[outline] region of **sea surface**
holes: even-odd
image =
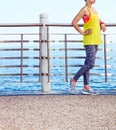
[[[20,73],[20,68],[18,67],[5,67],[3,66],[16,65],[20,65],[21,60],[19,58],[9,59],[7,58],[3,59],[3,57],[20,57],[21,54],[20,51],[3,51],[3,49],[5,49],[20,48],[20,44],[15,45],[13,44],[9,44],[5,43],[7,44],[0,44],[0,50],[1,48],[0,55],[0,74],[1,72],[0,79],[0,92],[10,92],[14,93],[20,91],[20,92],[24,91],[29,93],[31,91],[41,91],[42,87],[41,88],[41,84],[39,81],[39,76],[34,76],[33,74],[37,73],[38,75],[39,71],[39,67],[34,67],[32,66],[37,66],[39,65],[39,61],[37,58],[33,58],[39,56],[39,51],[34,51],[34,49],[39,47],[39,45],[35,43],[30,43],[26,44],[26,42],[23,47],[25,48],[29,48],[29,50],[23,52],[23,56],[25,57],[29,57],[28,59],[24,59],[23,61],[23,65],[28,65],[28,67],[24,67],[22,71],[24,72],[22,73],[28,73],[28,76],[23,76],[22,82],[20,82],[20,76],[4,76],[1,74],[13,74]],[[81,58],[73,58],[76,57],[85,57],[85,51],[75,50],[75,48],[83,48],[82,43],[78,44],[72,43],[70,43],[66,46],[68,46],[67,56],[69,57],[67,61],[69,66],[68,67],[68,76],[66,81],[65,71],[66,72],[64,65],[65,67],[65,59],[64,44],[60,43],[56,44],[51,43],[53,44],[50,44],[50,76],[51,74],[50,80],[51,90],[60,91],[64,91],[68,92],[69,88],[69,81],[72,76],[78,71],[80,67],[77,65],[83,65],[84,61],[84,58],[80,59]],[[100,45],[97,53],[96,60],[96,65],[90,72],[90,85],[95,89],[99,91],[103,91],[106,90],[113,93],[114,94],[116,94],[116,47],[115,43],[108,43],[107,46],[107,55],[106,53],[107,59],[107,74],[108,72],[107,82],[104,80],[106,80],[104,74],[105,76],[104,61],[104,54],[103,45]],[[81,77],[78,82],[77,85],[77,91],[81,90],[83,86],[83,77]]]

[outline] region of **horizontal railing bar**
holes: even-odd
[[[79,42],[83,42],[83,40],[45,40],[50,43],[58,42],[62,43],[60,42],[75,42],[73,43],[77,42],[75,43]],[[31,41],[34,42],[42,42],[39,40],[33,40],[35,41]],[[63,33],[62,35],[64,35]]]
[[[0,33],[0,35],[7,35],[11,36],[12,35],[17,35],[15,36],[20,35],[23,33],[21,33]],[[37,35],[37,36],[41,34],[39,33],[24,33],[23,32],[24,37],[26,35]]]
[[[65,76],[66,74],[61,73],[63,74],[57,74],[51,73],[50,76],[57,76],[55,77],[60,76]],[[68,73],[68,75],[74,75],[76,73]]]
[[[17,74],[0,74],[0,76],[22,76],[20,75],[24,76],[28,76],[29,74],[24,73],[26,74],[22,73],[24,74],[19,74],[15,73]]]
[[[50,59],[57,59],[55,58],[62,59],[66,59],[64,58],[73,59],[85,59],[85,56],[73,56],[65,57],[61,56],[63,57],[50,57]],[[103,59],[103,57],[96,57],[96,59]],[[111,56],[111,58],[112,58],[112,57]]]
[[[42,41],[38,40],[22,40],[24,41],[18,40],[1,40],[0,43],[15,43],[20,42],[18,43],[22,42],[26,43],[25,42],[29,43],[27,42],[32,42],[36,43],[37,41],[37,43]],[[4,33],[4,35],[5,35],[5,34]],[[24,34],[23,33],[23,35],[24,35]],[[48,42],[49,42],[49,41],[48,40]]]
[[[24,42],[25,43],[32,42],[36,43],[37,41],[37,43],[42,41],[38,40],[22,40],[24,41],[18,40],[3,40],[1,41],[0,42],[1,43],[17,43]],[[49,41],[48,40],[48,42],[49,42]]]
[[[53,47],[53,50],[62,50],[60,51],[65,50],[75,50],[73,51],[77,50],[81,50],[79,51],[83,50],[82,51],[86,49],[84,48],[64,48],[54,49]],[[103,49],[98,49],[98,51],[103,51]]]
[[[51,65],[51,67],[82,67],[84,65],[80,64],[82,65],[65,65],[67,66],[63,65],[57,65],[59,66],[55,65]],[[104,68],[104,65],[96,65],[93,67],[100,67]],[[114,66],[108,65],[107,64],[107,68],[112,68]]]
[[[96,73],[90,73],[90,75],[95,76],[104,76],[106,74]],[[51,76],[66,76],[65,75],[63,72],[62,74],[60,73],[59,75],[57,74],[53,74],[52,72]],[[108,76],[112,76],[110,77],[115,76],[114,74],[110,73],[108,73]],[[70,75],[74,75],[76,73],[67,73]]]
[[[49,40],[51,41],[47,41],[50,42],[83,42],[83,40]]]
[[[64,58],[73,59],[85,59],[85,57],[84,56],[80,56],[76,57],[77,56],[73,57],[74,56],[70,57],[50,57],[50,59],[57,59],[55,58],[62,59],[66,59]],[[106,57],[107,60],[113,59],[113,57]],[[102,57],[96,57],[96,59],[105,59]]]
[[[40,51],[40,49],[35,49],[37,48],[32,49],[28,48],[18,49],[19,48],[15,48],[11,49],[0,49],[0,51],[22,51],[20,50],[25,51],[33,50],[36,51]]]
[[[62,59],[69,58],[67,59],[71,58],[69,59],[76,59],[74,58],[79,59],[84,59],[86,57],[81,56],[75,57],[77,56],[73,57],[72,56],[70,57],[65,57],[61,56],[63,57],[50,57],[50,59],[54,59],[59,58],[57,59]]]
[[[21,84],[24,83],[22,84],[26,83],[25,84],[29,83],[33,84],[31,83],[40,83],[38,79],[37,81],[9,81],[5,82],[6,85],[7,84]],[[5,83],[4,82],[0,82],[0,84],[4,84]],[[19,89],[18,91],[20,91]],[[23,91],[25,91],[24,89]],[[29,89],[28,91],[30,91]],[[22,91],[22,90],[21,89],[21,91]],[[26,91],[27,91],[27,90],[26,89]]]
[[[7,59],[5,60],[10,59],[40,59],[40,57],[0,57],[1,60]]]
[[[26,74],[22,73],[24,74],[19,74],[15,73],[17,74],[0,74],[1,77],[6,76],[41,76],[41,74],[36,73],[32,74],[24,73]]]
[[[29,23],[31,24],[27,23],[21,23],[17,24],[0,24],[0,27],[36,27],[43,26],[43,24],[39,23]],[[58,27],[72,27],[72,24],[64,23],[59,23],[61,24],[57,23],[59,24],[53,23],[52,24],[50,23],[46,24],[44,24],[44,26],[48,26],[55,27],[53,26]],[[106,26],[109,27],[116,27],[116,24],[114,23],[106,23]],[[78,25],[82,27],[83,25],[84,24],[80,24]]]
[[[29,51],[31,49],[25,48],[21,49],[15,48],[17,49],[14,48],[12,49],[0,49],[0,51],[21,51],[21,50],[25,51]]]
[[[32,50],[36,51],[40,51],[40,49],[33,48],[35,49]]]
[[[105,73],[90,73],[90,75],[97,76],[105,76]],[[111,73],[107,73],[107,76],[112,76],[110,77],[115,76]]]
[[[43,25],[44,24],[34,23],[30,24],[26,23],[22,23],[20,24],[0,24],[0,27],[38,27]]]
[[[64,58],[73,59],[85,59],[85,56],[75,56],[65,57],[61,56],[63,57],[45,57],[51,59],[57,59],[55,58],[62,59],[66,59]],[[20,58],[25,59],[40,59],[40,57],[0,57],[1,61],[3,59],[22,59]],[[96,59],[103,59],[103,57],[96,57]],[[111,57],[107,57],[107,60],[112,59],[114,58]]]
[[[75,42],[73,43],[78,42],[83,42],[83,40],[47,40],[47,42]],[[0,43],[11,43],[9,42],[15,43],[20,42],[22,41],[20,40],[2,40],[4,41],[0,41]],[[23,40],[22,42],[32,42],[36,43],[37,41],[37,43],[42,41],[38,40]]]
[[[62,51],[67,50],[81,50],[79,51],[83,50],[82,51],[86,49],[83,48],[66,48],[68,49],[62,48],[57,49],[59,48],[56,49],[54,48],[49,49],[52,51],[58,50]]]
[[[33,76],[41,76],[41,74],[36,74],[38,73],[35,74],[34,72]]]
[[[49,49],[53,51],[58,50],[62,51],[67,50],[72,50],[76,51],[77,50],[82,51],[86,49],[82,48],[68,48],[64,49],[66,48],[60,48],[56,49],[54,48]],[[105,50],[107,51],[113,51],[113,49],[111,48],[107,49]],[[105,49],[99,48],[98,51],[103,51]]]
[[[42,75],[37,73],[31,74],[25,73],[21,74],[15,73],[17,74],[12,74],[8,73],[10,74],[0,74],[1,78],[3,76],[40,76]]]
[[[56,24],[44,24],[47,26],[53,26],[60,27],[58,26],[63,27],[73,27],[71,26],[73,25],[64,23],[58,24],[54,23]],[[108,27],[116,27],[116,24],[114,23],[106,23],[105,25]],[[84,24],[79,24],[80,27],[84,26],[82,25]]]
[[[39,65],[34,65],[33,67],[37,68],[41,66]]]
[[[0,27],[36,27],[43,26],[43,24],[35,23],[30,23],[32,24],[24,23],[26,24],[20,23],[22,24],[0,24]],[[71,27],[73,25],[69,24],[44,24],[44,26],[55,26],[58,27],[56,26],[67,27]],[[82,26],[82,24],[79,25]]]
[[[24,66],[18,65],[8,65],[4,66],[0,66],[0,68],[14,68],[17,67],[15,68],[22,67],[30,67],[27,65],[22,65]]]
[[[12,43],[10,42],[14,43],[17,43],[18,41],[18,43],[22,41],[20,40],[2,40],[4,41],[0,41],[0,43]],[[23,40],[23,42],[29,42],[29,40]]]
[[[17,67],[15,68],[22,67],[32,67],[36,68],[37,66],[37,68],[41,66],[37,65],[31,65],[33,66],[29,65],[22,65],[24,66],[18,65],[3,65],[1,66],[0,67],[1,68],[13,68]]]
[[[68,50],[78,50],[82,51],[86,49],[82,48],[70,48],[64,49],[66,48],[59,48],[61,49],[57,49],[61,51]]]
[[[30,57],[0,57],[0,59],[22,59],[20,58],[25,59],[30,59]]]
[[[40,57],[33,57],[33,59],[40,59]]]
[[[42,41],[39,40],[22,40],[24,41],[18,40],[6,40],[8,41],[4,40],[2,41],[0,41],[0,43],[18,43],[22,42],[27,43],[32,42],[37,43]],[[49,41],[48,40],[48,42],[49,42]]]
[[[1,61],[3,59],[40,59],[40,57],[0,57]]]
[[[6,49],[0,49],[0,51],[22,51],[20,50],[27,51],[32,50],[36,51],[40,51],[40,49],[35,49],[37,48],[31,49],[27,48],[19,49],[21,48],[17,49],[19,48],[14,48],[10,49],[4,48]],[[57,49],[51,48],[53,49],[49,49],[53,51],[58,50],[62,51],[67,50],[72,50],[76,51],[77,50],[82,51],[86,49],[82,48],[66,48],[68,49],[62,48]],[[106,51],[113,51],[113,49],[106,49]],[[98,51],[103,51],[103,49],[98,49]]]
[[[41,42],[40,40],[33,40],[32,42],[36,43]]]

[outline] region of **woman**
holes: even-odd
[[[106,29],[104,22],[103,22],[100,20],[98,15],[96,11],[92,6],[95,2],[95,0],[85,0],[86,4],[85,5],[74,18],[72,22],[73,27],[81,34],[83,35],[84,45],[86,52],[86,57],[84,65],[80,68],[80,70],[75,74],[73,78],[70,79],[70,86],[71,92],[75,92],[76,88],[76,83],[81,76],[83,76],[84,80],[84,86],[82,92],[84,94],[89,94],[94,95],[99,94],[89,86],[89,70],[93,68],[94,66],[95,61],[95,57],[97,52],[98,45],[102,43],[100,31],[100,28],[104,33]],[[77,23],[81,20],[82,18],[84,22],[84,31],[79,27]]]

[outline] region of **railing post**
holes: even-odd
[[[67,45],[67,34],[65,34],[65,70],[66,82],[68,82],[68,58],[67,60],[68,56],[67,53],[68,55],[67,48],[68,50]]]
[[[48,15],[46,14],[42,14],[44,13],[40,14],[40,23],[43,24],[40,28],[40,81],[42,85],[42,91],[45,92],[50,92],[51,87],[50,86],[50,82],[49,75],[50,77],[49,72],[49,49],[48,42],[49,44],[48,39],[48,27],[44,24],[48,23]]]
[[[106,34],[104,34],[104,61],[105,73],[105,81],[106,83],[108,79],[107,78],[107,56],[106,47],[107,49],[106,44]]]
[[[21,65],[20,70],[20,82],[23,82],[23,34],[21,34],[21,61],[20,65],[21,63],[20,67]]]

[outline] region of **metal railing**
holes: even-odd
[[[37,60],[39,59],[39,55],[35,57],[29,57],[27,54],[25,57],[24,52],[34,51],[37,52],[39,51],[39,47],[37,48],[32,48],[34,49],[27,47],[29,46],[25,47],[24,48],[24,44],[28,43],[29,45],[30,41],[32,43],[37,43],[37,45],[39,41],[37,40],[29,41],[31,40],[24,40],[24,36],[27,35],[31,36],[35,35],[39,35],[37,34],[14,34],[10,33],[12,34],[0,34],[0,36],[8,36],[6,37],[10,36],[11,37],[12,35],[14,39],[12,40],[7,39],[3,40],[0,41],[0,45],[1,45],[0,49],[0,53],[2,53],[0,57],[1,62],[0,67],[1,69],[5,68],[9,69],[7,68],[19,68],[19,72],[17,74],[17,70],[15,73],[15,71],[11,73],[10,72],[8,73],[2,73],[1,71],[0,75],[1,77],[4,76],[19,76],[19,81],[17,82],[23,82],[23,76],[27,76],[30,74],[23,72],[23,68],[27,68],[31,65],[24,64],[24,60],[33,59],[37,59]],[[31,67],[36,68],[40,67],[38,66],[40,65],[34,65]],[[15,37],[18,36],[21,38],[17,40]],[[7,61],[6,65],[5,63],[4,65],[4,61]],[[33,74],[33,75],[37,75],[35,74],[37,73]],[[13,80],[12,82],[14,82]],[[12,54],[13,53],[15,54]]]
[[[44,35],[41,31],[38,33],[27,33],[23,32],[19,33],[20,32],[16,33],[10,32],[12,33],[7,33],[5,32],[0,34],[0,38],[3,40],[0,40],[0,71],[0,81],[1,83],[10,82],[17,82],[21,83],[30,82],[41,82],[42,84],[42,80],[41,77],[46,78],[47,75],[47,82],[50,82],[52,76],[55,76],[59,78],[61,76],[65,77],[65,82],[69,82],[68,81],[69,76],[74,74],[74,72],[72,71],[68,71],[72,68],[83,66],[80,60],[82,60],[85,58],[84,54],[82,55],[69,55],[69,51],[75,53],[80,52],[78,53],[83,52],[84,49],[82,45],[79,47],[73,47],[72,48],[71,43],[75,44],[81,43],[83,42],[79,34],[75,33],[66,32],[67,28],[71,28],[73,27],[69,24],[47,24],[43,25],[42,23],[40,24],[12,24],[0,25],[0,28],[11,28],[13,32],[13,27],[18,28],[24,28],[25,31],[28,27],[30,28],[31,26],[31,30],[36,27],[37,29],[41,28],[46,27],[47,31],[45,35],[47,36],[45,39],[41,37]],[[99,68],[102,66],[104,73],[105,74],[97,73],[91,73],[91,75],[98,76],[104,76],[106,83],[108,80],[108,76],[112,76],[116,77],[115,73],[110,73],[109,75],[108,68],[112,68],[112,64],[108,65],[107,60],[110,60],[115,56],[111,55],[108,59],[107,55],[108,51],[112,51],[114,49],[112,48],[107,48],[107,38],[108,34],[103,34],[103,48],[99,49],[100,53],[104,54],[95,58],[100,59],[104,61],[104,62],[103,66],[99,64],[97,65],[96,63],[95,67]],[[47,56],[42,56],[42,51],[44,52],[45,50],[40,50],[42,49],[42,45],[45,45],[46,42],[47,47]],[[47,66],[47,73],[40,70],[43,69],[44,70],[43,66],[46,59],[48,63]],[[64,33],[63,31],[59,32],[52,33],[52,28],[53,30],[56,28],[63,28]],[[80,61],[76,64],[70,64],[69,62],[70,58],[71,60],[75,59]],[[111,28],[116,27],[116,24],[106,24],[106,26]],[[62,63],[57,65],[55,64],[57,60],[63,60],[61,62]],[[57,66],[60,70],[64,70],[61,72],[53,73],[56,72]],[[57,49],[56,55],[56,57],[54,53]],[[60,45],[59,49],[58,46],[60,42],[61,47]],[[60,53],[64,55],[60,57]],[[64,27],[68,27],[66,28],[64,30]],[[52,48],[52,45],[56,45],[54,46]],[[68,47],[69,45],[70,43],[70,47]],[[13,77],[17,77],[16,79]],[[80,26],[82,27],[81,23]],[[70,37],[72,38],[67,38]],[[35,75],[35,80],[34,78]],[[31,77],[30,79],[28,78]]]
[[[68,59],[85,59],[85,56],[81,55],[81,54],[77,56],[68,56],[68,52],[71,51],[80,52],[85,50],[82,43],[84,41],[80,40],[68,40],[67,36],[68,37],[70,35],[79,35],[77,34],[72,34],[68,33],[70,34],[60,34],[61,35],[65,36],[64,37],[64,40],[59,40],[59,41],[57,40],[56,42],[59,43],[57,42],[62,43],[60,42],[64,43],[64,48],[59,48],[60,51],[64,51],[65,54],[64,57],[60,57],[59,55],[59,59],[64,59],[65,61],[64,68],[65,66],[65,72],[66,82],[68,82],[68,78],[70,74],[73,74],[74,76],[74,73],[68,73],[68,67],[79,67],[83,65],[84,64],[70,65],[68,63]],[[107,48],[107,44],[106,40],[107,34],[103,34],[103,43],[104,43],[102,47],[103,48],[99,48],[98,51],[104,54],[100,56],[95,57],[97,58],[95,59],[102,60],[103,60],[103,65],[96,64],[95,67],[99,67],[97,68],[103,67],[104,69],[104,74],[105,79],[106,83],[108,80],[108,76],[110,76],[110,74],[109,75],[107,69],[110,68],[112,68],[112,66],[109,66],[107,63],[108,59],[109,60],[115,59],[113,55],[109,57],[107,57],[108,52],[110,52],[114,50],[115,52],[115,49],[111,48]],[[68,44],[71,44],[69,43],[74,43],[76,44],[81,43],[81,47],[79,48],[80,47],[72,48],[68,48]],[[92,74],[91,72],[91,75],[102,76],[103,76],[103,74],[98,73],[94,73]],[[51,41],[49,42],[51,43],[56,41],[53,40]],[[116,74],[111,74],[113,76]],[[57,35],[56,33],[56,36],[59,35],[58,33]],[[56,50],[54,49],[56,48],[52,49],[52,50]],[[56,57],[51,57],[54,58]]]

